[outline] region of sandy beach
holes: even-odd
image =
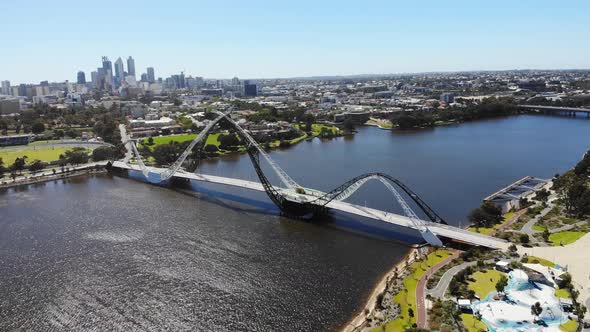
[[[386,273],[385,274],[376,285],[364,305],[352,319],[344,325],[340,331],[345,332],[362,331],[366,328],[367,318],[375,310],[377,297],[386,290],[387,282],[389,280],[394,276],[396,269],[399,276],[402,275],[405,270],[407,260],[410,264],[414,261],[414,257],[419,253],[419,248],[412,248],[403,259]]]
[[[518,245],[518,253],[521,255],[526,254],[543,258],[551,261],[563,267],[565,267],[572,277],[573,284],[580,292],[578,300],[587,306],[590,306],[590,232],[577,241],[571,244],[563,246],[547,247],[538,247],[526,248]]]

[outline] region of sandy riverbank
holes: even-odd
[[[418,248],[411,248],[407,255],[402,258],[399,263],[398,263],[387,272],[384,275],[376,285],[365,303],[366,303],[353,318],[342,327],[341,332],[351,332],[364,331],[367,327],[368,323],[367,318],[373,313],[376,308],[377,300],[378,296],[386,291],[388,282],[394,275],[396,270],[399,276],[401,276],[409,265],[414,261],[414,257],[416,257],[416,253],[420,253]],[[407,260],[410,263],[406,264]]]
[[[549,260],[566,268],[571,275],[573,283],[576,288],[580,292],[578,301],[588,306],[590,305],[590,233],[585,235],[574,243],[563,246],[554,246],[526,248],[518,245],[518,252],[522,255],[525,253],[530,256],[537,256]]]

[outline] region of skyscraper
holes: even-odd
[[[96,71],[92,71],[91,73],[91,77],[92,87],[94,88],[98,88],[98,72]]]
[[[115,65],[115,86],[118,87],[120,86],[124,78],[124,67],[122,59],[120,57],[116,60]]]
[[[129,57],[127,60],[128,75],[136,77],[135,67],[135,63],[134,59],[130,56]]]
[[[10,90],[10,81],[6,80],[4,81],[2,81],[1,88],[1,94],[6,95],[10,95],[11,91]]]
[[[82,71],[78,71],[77,76],[77,83],[80,84],[86,84],[86,82],[85,73]]]
[[[102,56],[102,64],[103,64],[102,68],[104,73],[105,83],[104,89],[110,91],[112,91],[113,85],[114,87],[113,73],[113,69],[112,62],[106,56]]]
[[[147,79],[149,83],[154,83],[155,81],[155,77],[154,68],[152,67],[148,67],[147,70]]]

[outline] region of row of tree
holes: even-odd
[[[442,110],[438,110],[434,112],[421,111],[405,112],[397,112],[392,115],[390,119],[392,123],[402,129],[425,127],[431,127],[435,125],[437,121],[448,122],[463,122],[481,119],[505,116],[517,114],[520,112],[513,98],[485,98],[479,103],[466,103],[466,107],[453,107]]]
[[[578,162],[574,168],[560,176],[557,176],[554,180],[553,188],[556,190],[563,202],[566,212],[571,215],[580,218],[590,214],[590,184],[589,180],[590,172],[590,151],[585,154],[582,160]]]

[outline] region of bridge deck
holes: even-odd
[[[503,249],[507,247],[507,242],[503,240],[469,231],[451,226],[426,221],[422,221],[436,235],[481,246],[497,249]],[[328,208],[363,217],[371,218],[399,226],[416,229],[415,224],[408,217],[375,209],[356,205],[340,201],[332,201],[326,205]],[[249,189],[257,191],[264,192],[263,184],[246,180],[238,179],[209,175],[190,173],[182,171],[177,171],[174,176],[180,178]],[[289,192],[285,189],[280,189],[285,195],[291,199],[300,201],[305,200],[314,200],[314,196]],[[141,168],[137,165],[127,164],[123,162],[115,161],[112,166],[119,168],[138,171],[141,172]],[[160,172],[160,169],[149,167],[150,171],[156,172]]]

